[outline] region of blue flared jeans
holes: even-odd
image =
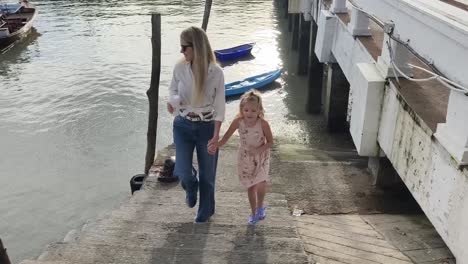
[[[188,120],[180,116],[176,116],[173,123],[173,135],[176,148],[176,161],[174,173],[179,179],[182,186],[189,196],[196,197],[199,191],[199,204],[198,213],[195,222],[205,222],[214,214],[215,206],[215,183],[218,154],[214,155],[208,154],[208,141],[213,137],[214,131],[214,121],[206,122],[200,121],[196,122]],[[198,165],[198,176],[192,172],[193,156],[194,150],[196,150]]]

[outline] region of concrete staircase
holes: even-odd
[[[309,263],[292,217],[289,212],[284,195],[271,193],[267,195],[268,205],[268,215],[266,219],[255,226],[250,226],[246,223],[249,212],[246,192],[216,192],[217,205],[215,214],[208,223],[198,224],[192,223],[197,210],[188,208],[184,202],[184,193],[179,186],[161,186],[153,179],[149,179],[145,189],[137,192],[117,210],[113,211],[110,215],[87,225],[75,235],[67,236],[65,242],[52,244],[37,260],[25,260],[22,264],[129,263],[218,263]]]

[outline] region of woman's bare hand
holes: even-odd
[[[167,103],[167,108],[168,112],[172,114],[174,111],[174,109],[170,103]]]

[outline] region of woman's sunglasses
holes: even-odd
[[[181,45],[181,51],[184,52],[185,52],[188,47],[193,47],[193,45]]]

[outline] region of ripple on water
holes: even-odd
[[[171,123],[173,118],[164,110],[173,66],[180,58],[179,33],[190,25],[200,25],[204,8],[203,1],[108,0],[104,1],[76,0],[35,1],[40,11],[35,27],[37,32],[24,42],[0,57],[0,147],[6,150],[0,153],[0,211],[10,213],[1,215],[0,228],[4,240],[8,241],[9,251],[14,262],[36,256],[48,242],[61,240],[67,231],[94,217],[102,210],[108,210],[128,194],[128,178],[143,168],[146,140],[148,101],[146,92],[150,85],[151,65],[151,12],[162,13],[162,39],[159,120],[157,148],[172,143]],[[278,42],[279,32],[271,1],[226,0],[213,2],[208,31],[213,48],[218,49],[251,42],[257,42],[252,59],[227,65],[223,68],[227,83],[283,66]],[[264,92],[269,116],[284,121],[288,97],[281,94],[281,86]],[[238,110],[238,100],[228,102],[227,120],[231,120]],[[290,124],[279,129],[291,131],[303,124]],[[11,223],[7,228],[1,224],[6,222]]]

